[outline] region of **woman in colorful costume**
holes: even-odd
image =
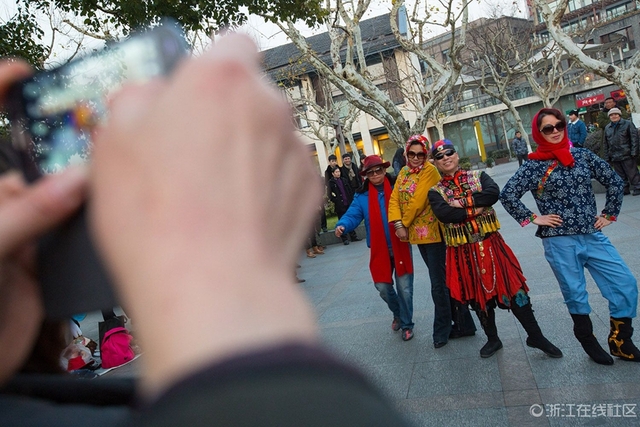
[[[448,339],[474,335],[476,328],[472,318],[467,308],[452,303],[445,281],[445,261],[446,249],[440,230],[440,224],[434,215],[427,196],[428,190],[440,180],[440,175],[437,170],[427,159],[428,153],[427,146],[428,140],[422,134],[409,137],[405,147],[405,156],[408,163],[400,171],[389,202],[388,220],[394,225],[396,235],[403,241],[408,241],[412,244],[417,244],[420,253],[428,268],[431,285],[431,293],[435,308],[434,312],[433,341],[435,349],[447,345]]]
[[[615,248],[601,230],[615,220],[620,211],[623,195],[623,182],[606,162],[587,149],[570,147],[566,127],[566,118],[559,110],[544,108],[537,113],[532,122],[532,134],[538,148],[509,180],[500,194],[500,200],[510,215],[523,226],[533,223],[539,226],[535,236],[542,238],[545,255],[557,279],[567,307],[574,323],[574,333],[585,351],[596,363],[607,365],[613,364],[613,360],[600,345],[593,334],[584,269],[588,269],[602,294],[609,301],[610,321],[609,348],[611,354],[625,360],[640,361],[640,351],[632,342],[632,320],[636,315],[638,296],[637,281]],[[591,179],[598,181],[607,188],[605,207],[599,216]],[[536,215],[519,200],[528,190],[532,193],[541,216]]]
[[[488,339],[480,351],[480,357],[487,358],[503,347],[498,335],[495,320],[495,307],[510,309],[528,334],[526,341],[528,346],[538,348],[551,357],[562,357],[562,352],[545,338],[534,316],[524,275],[517,259],[498,231],[500,226],[492,205],[497,202],[500,190],[497,184],[484,172],[459,169],[459,157],[452,142],[445,139],[436,142],[432,149],[435,165],[443,175],[439,183],[430,190],[428,196],[435,215],[443,223],[447,253],[447,284],[452,298],[471,306],[476,312]]]
[[[411,246],[406,242],[402,242],[394,233],[394,228],[387,221],[387,208],[395,179],[385,172],[390,165],[377,155],[369,155],[364,160],[361,175],[366,177],[364,183],[356,192],[354,199],[346,213],[340,218],[335,228],[335,233],[339,238],[345,233],[352,231],[364,220],[367,234],[367,246],[371,249],[370,262],[370,269],[374,285],[393,314],[392,330],[397,331],[402,328],[402,340],[407,341],[413,337],[413,268]],[[396,292],[394,288],[392,275],[395,271]]]

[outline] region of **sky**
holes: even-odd
[[[274,24],[264,22],[260,17],[250,15],[249,22],[242,27],[241,31],[245,32],[253,37],[261,50],[269,49],[290,42],[282,31]],[[511,1],[499,0],[476,0],[469,8],[469,22],[481,17],[490,15],[491,4],[497,4],[503,7],[507,7],[512,3],[518,6],[520,13],[516,15],[526,18],[525,5],[525,0],[515,0]],[[368,11],[365,15],[365,19],[391,12],[391,0],[373,0]],[[296,26],[300,29],[303,35],[309,36],[325,32],[326,28],[322,27],[311,29],[302,24]]]
[[[240,30],[247,33],[253,37],[261,50],[269,49],[289,42],[285,34],[274,24],[264,22],[261,18],[253,15],[249,17],[249,22],[243,26]],[[469,6],[469,20],[472,21],[481,17],[490,15],[491,4],[497,4],[503,7],[507,7],[513,3],[517,5],[522,12],[518,15],[526,18],[524,10],[525,0],[476,0]],[[384,14],[389,12],[391,7],[391,0],[372,0],[369,9],[365,15],[365,19]],[[16,11],[15,0],[0,0],[0,22],[10,18]],[[324,32],[327,29],[323,26],[312,29],[301,24],[297,26],[305,36],[309,36]],[[61,50],[59,59],[62,60],[64,54]],[[48,24],[45,22],[42,27],[46,29]],[[429,4],[435,4],[436,2],[431,0]],[[49,39],[45,37],[45,43],[48,43]],[[411,1],[406,2],[411,5]],[[439,32],[434,32],[435,36]],[[89,41],[88,37],[85,42]]]

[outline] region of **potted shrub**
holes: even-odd
[[[495,162],[496,165],[508,163],[509,161],[509,151],[506,149],[499,149],[501,150],[496,150],[492,152],[490,157],[492,157]]]

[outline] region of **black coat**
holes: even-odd
[[[336,214],[341,215],[345,213],[353,199],[353,190],[349,184],[347,179],[341,176],[340,179],[342,181],[346,194],[347,203],[345,204],[341,195],[339,187],[335,178],[332,178],[329,182],[329,199],[333,202],[335,206],[335,210]]]
[[[351,187],[354,191],[360,187],[363,181],[358,167],[353,161],[351,164],[351,168],[355,174],[355,176],[353,179],[349,179],[349,168],[344,165],[340,167],[341,173],[341,177],[344,177],[349,183]]]
[[[639,155],[639,149],[638,132],[633,124],[630,120],[620,119],[616,126],[612,121],[604,129],[605,155],[605,159],[609,161],[623,161]]]

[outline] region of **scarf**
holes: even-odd
[[[389,234],[391,241],[392,250],[394,255],[394,265],[398,276],[413,273],[413,268],[410,248],[410,244],[406,242],[401,242],[399,238],[395,235],[395,227],[389,223],[383,223],[378,196],[378,191],[373,184],[369,182],[368,199],[371,255],[369,267],[374,283],[384,283],[393,284],[392,273],[389,250],[384,228],[385,226],[389,228]],[[384,193],[385,209],[388,208],[390,195],[392,190],[389,180],[385,176],[384,185]]]
[[[538,128],[537,122],[539,114],[544,111],[547,112],[553,109],[541,109],[534,117],[532,123],[532,135],[534,140],[538,145],[538,146],[535,152],[529,154],[528,158],[531,160],[550,160],[554,159],[559,161],[563,165],[567,167],[573,167],[575,163],[574,159],[570,151],[570,146],[568,137],[567,128],[565,128],[563,138],[561,142],[557,144],[553,144],[547,141],[546,140]]]
[[[427,138],[410,138],[405,145],[405,149],[404,154],[407,168],[408,166],[411,174],[417,174],[424,168],[424,164],[427,160],[428,156],[428,150],[425,142]],[[409,160],[407,156],[407,152],[408,152],[411,145],[416,145],[416,141],[420,144],[423,152],[425,153],[425,157],[424,162],[420,165],[414,168],[409,168]]]

